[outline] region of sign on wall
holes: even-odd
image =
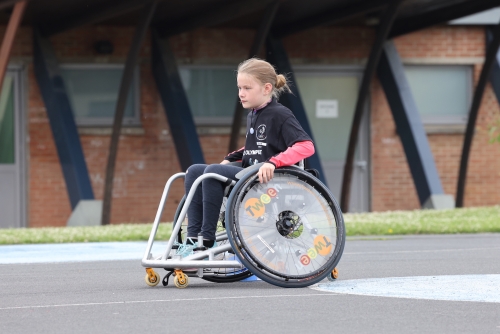
[[[338,118],[338,100],[316,100],[316,117],[319,118]]]

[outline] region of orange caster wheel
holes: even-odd
[[[338,277],[338,272],[337,268],[334,268],[334,269],[327,277],[329,281],[335,281]]]
[[[146,268],[146,272],[145,281],[147,285],[152,287],[157,285],[160,281],[160,275],[151,268]]]
[[[189,279],[187,275],[185,274],[180,270],[176,270],[174,275],[174,283],[177,288],[185,288],[187,287],[189,283]]]

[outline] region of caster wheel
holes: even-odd
[[[145,276],[145,281],[147,285],[152,287],[157,285],[160,281],[160,275],[152,269],[150,268],[146,269],[147,272]]]
[[[189,282],[188,276],[181,272],[176,274],[174,278],[174,283],[177,288],[185,288],[188,286]]]
[[[334,268],[334,269],[327,277],[329,281],[335,281],[338,277],[338,272],[337,268]]]

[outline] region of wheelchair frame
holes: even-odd
[[[197,188],[204,179],[212,178],[232,186],[236,185],[236,181],[230,179],[215,173],[209,173],[202,175],[195,180],[186,198],[185,204],[182,209],[176,222],[174,222],[171,236],[167,244],[165,252],[159,257],[154,258],[151,252],[165,204],[169,192],[173,182],[180,178],[184,178],[187,173],[177,173],[170,177],[165,186],[157,213],[155,218],[150,236],[148,241],[147,248],[141,263],[147,270],[146,283],[153,286],[158,284],[158,275],[150,268],[163,268],[167,269],[172,268],[178,276],[180,271],[187,268],[198,268],[195,276],[204,277],[203,268],[229,268],[244,269],[243,265],[236,260],[232,261],[223,260],[219,261],[213,259],[215,255],[232,249],[229,243],[195,253],[184,258],[177,257],[171,253],[173,246],[181,227],[182,223],[186,216],[188,207]],[[227,239],[227,233],[221,233],[217,235],[217,241],[223,240]],[[209,261],[203,260],[208,257]],[[176,282],[176,286],[180,287]],[[169,259],[170,255],[173,258]]]
[[[144,256],[141,262],[142,266],[146,267],[146,272],[145,281],[150,286],[154,286],[158,284],[160,280],[160,276],[151,268],[163,268],[170,272],[163,278],[163,285],[166,286],[170,275],[174,274],[174,284],[179,288],[183,288],[187,287],[189,281],[188,276],[196,276],[201,278],[209,276],[215,276],[219,273],[208,272],[204,272],[204,269],[215,268],[233,268],[236,270],[247,269],[240,261],[234,260],[216,260],[215,255],[233,250],[231,245],[232,240],[225,244],[208,249],[198,251],[191,255],[182,258],[175,254],[174,244],[180,231],[182,223],[186,217],[187,211],[196,190],[202,181],[208,178],[213,178],[227,185],[224,196],[227,196],[230,188],[238,182],[215,173],[209,173],[201,175],[196,179],[187,195],[183,206],[179,215],[173,226],[172,233],[164,253],[160,256],[154,256],[151,252],[160,221],[170,189],[174,181],[181,178],[185,178],[186,173],[177,173],[170,177],[167,182],[164,189],[149,238]],[[239,180],[243,178],[248,174],[258,170],[261,164],[257,164],[240,171],[236,176]],[[219,241],[228,239],[228,231],[216,233],[216,241]],[[331,280],[337,278],[338,273],[336,267],[328,277]],[[304,165],[302,160],[298,165],[293,167],[304,171]],[[201,236],[198,236],[198,245],[202,244],[203,240]],[[187,272],[182,271],[189,268],[194,268],[195,270]]]

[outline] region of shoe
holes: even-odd
[[[214,254],[214,260],[223,260],[224,256],[224,253],[220,253],[218,254]],[[210,247],[206,247],[205,245],[205,250],[208,250],[217,247],[218,245],[216,241],[214,241],[214,244]],[[208,257],[207,257],[203,259],[206,260],[208,260]]]
[[[214,254],[214,260],[223,260],[224,258],[224,253],[220,253],[218,254]],[[218,246],[218,244],[215,240],[214,243],[211,247],[205,247],[206,250],[214,248]],[[203,259],[206,260],[208,260],[208,257],[207,257]]]
[[[197,243],[198,242],[191,238],[187,238],[185,243],[181,244],[177,250],[176,255],[180,255],[183,258],[193,254],[194,252],[194,248],[196,247]]]

